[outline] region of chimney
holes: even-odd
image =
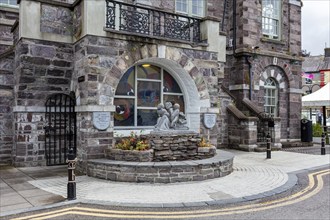
[[[324,56],[326,57],[330,57],[330,48],[325,48],[324,51]]]

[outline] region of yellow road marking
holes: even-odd
[[[99,217],[126,218],[148,218],[161,219],[168,218],[207,217],[221,215],[235,214],[239,214],[254,211],[260,211],[272,208],[288,205],[302,201],[318,193],[322,189],[323,185],[323,181],[322,176],[330,174],[330,169],[325,170],[309,174],[309,185],[301,191],[287,197],[272,201],[255,204],[219,209],[205,210],[183,211],[169,212],[135,211],[104,210],[100,209],[87,208],[79,207],[75,207],[67,208],[50,212],[27,216],[19,218],[15,218],[15,220],[34,219],[47,219],[66,215],[70,214],[85,215]],[[316,187],[314,177],[315,175],[318,183]]]

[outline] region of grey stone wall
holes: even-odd
[[[78,106],[112,106],[114,97],[115,90],[119,81],[126,70],[140,60],[148,58],[158,57],[158,47],[166,42],[154,40],[151,42],[146,38],[134,37],[130,37],[126,40],[117,38],[108,38],[92,36],[86,36],[77,42],[74,47],[75,53],[75,63],[73,81],[73,86],[75,89],[78,101]],[[223,71],[224,65],[217,62],[217,53],[193,49],[182,49],[179,43],[178,46],[170,46],[166,47],[166,58],[175,61],[187,71],[195,83],[201,99],[210,99],[212,108],[219,106],[218,93],[218,76],[224,77]],[[89,132],[91,136],[99,132],[92,128],[91,115],[93,111],[78,113],[78,121],[80,121],[79,117],[84,118],[86,127],[78,127],[78,134],[82,132]],[[88,158],[89,141],[90,137],[82,135],[79,139],[80,154],[81,158]],[[213,140],[213,144],[217,145],[217,127],[211,133]],[[106,132],[109,132],[109,138],[112,138],[113,126],[113,121],[111,121],[111,125]],[[206,135],[206,130],[201,130],[204,134]],[[102,157],[101,152],[97,157]]]
[[[11,27],[15,20],[18,20],[18,10],[13,9],[4,7],[0,7],[0,54],[7,50],[9,47],[13,45],[13,35],[11,32]]]
[[[294,62],[301,54],[301,11],[300,7],[289,3],[288,0],[282,2],[283,13],[281,19],[281,32],[279,40],[271,40],[266,38],[262,35],[261,22],[261,18],[262,8],[261,1],[249,1],[237,0],[236,9],[236,45],[227,49],[232,50],[236,48],[234,56],[227,56],[224,84],[237,99],[236,106],[248,116],[250,113],[239,100],[249,97],[249,85],[250,81],[249,70],[249,65],[245,57],[248,56],[251,63],[253,78],[252,101],[262,109],[264,104],[264,88],[262,83],[265,81],[265,76],[274,78],[278,81],[279,89],[279,115],[281,118],[281,139],[299,139],[301,107],[299,89],[301,86],[301,78],[299,73],[301,70],[301,62]],[[227,37],[232,40],[234,36],[233,27],[233,5],[229,3],[228,10]],[[270,73],[268,68],[273,68],[275,72]],[[256,46],[260,48],[256,50],[251,49]]]
[[[153,150],[153,161],[169,161],[192,160],[204,159],[215,156],[215,150],[217,150],[213,147],[198,147],[198,143],[202,140],[200,134],[192,133],[184,133],[176,132],[170,131],[164,134],[157,134],[151,133],[148,137],[150,142],[150,146]]]
[[[68,8],[61,7],[57,6],[53,6],[46,4],[41,4],[41,8],[40,27],[40,31],[43,32],[57,34],[62,35],[66,35],[71,36],[73,32],[73,12]]]
[[[0,58],[0,160],[0,164],[11,164],[11,158],[13,142],[14,138],[13,133],[13,116],[12,112],[14,103],[14,86],[15,82],[13,73],[14,57],[13,53],[5,57]]]
[[[88,160],[87,175],[94,177],[113,181],[132,182],[166,183],[184,182],[191,181],[200,181],[215,178],[226,176],[233,171],[233,154],[222,151],[218,151],[216,156],[212,158],[203,160],[187,161],[152,162],[122,162],[104,159]]]
[[[15,52],[15,61],[16,65],[15,70],[16,84],[17,82],[16,91],[16,105],[21,106],[21,105],[28,106],[44,106],[47,96],[54,93],[64,92],[69,93],[73,66],[73,50],[72,46],[68,44],[44,41],[35,40],[21,39],[19,43],[16,45]]]
[[[16,109],[14,113],[14,129],[15,141],[13,149],[13,156],[14,164],[18,166],[23,166],[40,165],[45,164],[44,127],[46,125],[45,114],[45,103],[49,95],[57,93],[69,93],[72,74],[72,68],[73,50],[72,46],[68,44],[26,39],[20,39],[15,48],[15,65],[14,69],[15,79],[15,101],[14,105]]]

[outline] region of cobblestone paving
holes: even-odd
[[[281,191],[283,187],[289,180],[289,173],[314,167],[329,165],[330,159],[329,155],[308,155],[304,154],[280,151],[272,152],[272,159],[266,159],[266,153],[231,151],[235,154],[234,165],[234,172],[225,177],[198,182],[192,182],[168,184],[132,183],[115,182],[83,176],[77,176],[77,198],[82,199],[112,203],[131,204],[151,204],[196,203],[248,197],[258,195],[272,191]],[[60,177],[58,178],[28,181],[33,185],[46,191],[66,197],[66,191],[67,179]]]
[[[273,168],[255,167],[245,166],[234,167],[234,172],[226,177],[200,182],[179,183],[173,184],[124,183],[107,181],[84,176],[77,177],[77,198],[82,199],[97,200],[113,202],[119,202],[142,203],[148,201],[148,203],[169,203],[178,202],[176,203],[192,202],[209,201],[223,199],[236,198],[248,196],[268,191],[281,186],[288,180],[288,175],[280,170]],[[66,197],[66,190],[67,178],[55,178],[42,180],[28,181],[33,185],[46,191]],[[231,186],[235,182],[235,187]]]

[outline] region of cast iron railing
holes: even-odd
[[[106,0],[107,13],[106,14],[106,28],[133,33],[144,35],[167,38],[186,41],[194,43],[200,43],[200,26],[201,20],[199,19],[167,12],[162,11],[115,1],[111,0]]]

